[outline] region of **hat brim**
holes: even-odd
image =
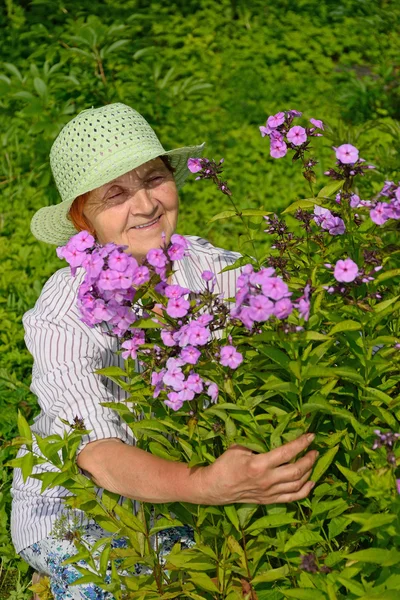
[[[69,210],[75,198],[64,201],[56,205],[40,208],[34,215],[31,221],[31,233],[40,241],[59,246],[65,245],[71,237],[77,233],[77,231],[68,217]],[[168,156],[174,169],[174,177],[178,190],[182,187],[190,173],[187,167],[187,162],[190,157],[201,157],[205,143],[200,145],[184,147],[164,152],[148,157],[139,164],[128,156],[125,156],[118,166],[118,171],[113,173],[113,179],[159,156]],[[93,190],[87,189],[86,193]],[[85,192],[81,191],[76,196]]]

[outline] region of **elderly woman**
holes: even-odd
[[[91,329],[81,321],[76,301],[78,289],[85,273],[81,268],[72,278],[69,267],[59,270],[47,280],[36,305],[23,316],[26,344],[34,359],[31,390],[37,395],[41,410],[30,429],[42,437],[63,433],[65,427],[60,418],[72,423],[75,417],[82,419],[90,433],[84,436],[76,454],[77,465],[85,476],[92,478],[100,494],[106,489],[130,499],[152,503],[183,502],[211,505],[221,505],[240,502],[265,504],[295,501],[306,497],[314,485],[308,481],[317,453],[313,450],[293,464],[293,459],[311,443],[313,436],[304,436],[268,453],[258,455],[240,446],[232,447],[210,466],[193,469],[184,464],[162,459],[137,448],[131,432],[115,411],[101,406],[101,402],[125,400],[127,394],[112,382],[93,373],[97,369],[112,365],[123,366],[115,336],[105,335],[101,324]],[[150,249],[160,247],[163,234],[168,243],[176,228],[179,208],[178,190],[187,178],[187,158],[200,155],[203,146],[181,148],[166,152],[152,129],[142,116],[130,107],[118,103],[81,112],[64,127],[53,144],[50,155],[51,167],[62,200],[58,205],[41,208],[32,219],[31,230],[39,240],[60,246],[79,230],[89,230],[102,245],[111,242],[128,247],[128,251],[140,262]],[[67,511],[62,499],[70,493],[63,487],[50,488],[41,493],[41,481],[30,478],[23,482],[21,470],[16,468],[13,481],[12,536],[16,551],[39,572],[49,575],[54,598],[94,598],[111,598],[110,594],[91,584],[67,586],[82,575],[71,565],[61,566],[61,562],[77,552],[73,542],[54,534],[55,521],[65,514],[70,524],[79,524],[85,540],[91,544],[108,534],[80,511]],[[201,274],[205,269],[218,273],[216,289],[227,297],[234,295],[237,271],[219,272],[236,260],[239,254],[215,247],[200,237],[186,236],[190,244],[189,255],[173,264],[172,281],[195,291],[202,286]],[[190,531],[180,529],[171,531],[172,543],[178,539],[190,546]],[[33,471],[37,473],[54,468],[47,464],[36,466]],[[23,456],[27,449],[21,448],[18,456]]]

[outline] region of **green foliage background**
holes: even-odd
[[[5,463],[13,452],[3,443],[17,435],[16,416],[19,407],[30,421],[39,410],[30,389],[31,358],[24,346],[21,316],[34,304],[46,279],[61,266],[53,247],[37,242],[29,232],[29,222],[36,209],[59,201],[48,164],[49,147],[63,125],[82,109],[119,100],[133,106],[149,120],[167,149],[207,141],[206,157],[225,157],[225,176],[240,207],[276,210],[307,194],[307,185],[295,164],[270,159],[268,144],[257,131],[269,115],[284,109],[297,108],[310,117],[326,120],[333,128],[332,140],[323,142],[317,169],[322,175],[327,157],[332,157],[331,143],[356,142],[363,157],[378,165],[385,159],[385,170],[377,171],[365,192],[370,192],[399,169],[400,129],[396,122],[400,117],[400,7],[395,0],[232,0],[145,1],[141,0],[5,0],[0,9],[0,117],[1,121],[0,196],[0,460]],[[209,219],[226,207],[212,186],[198,186],[191,180],[182,191],[179,232],[205,236],[216,245],[238,249],[240,226],[231,220],[209,224]],[[31,571],[15,554],[8,533],[9,520],[11,472],[3,469],[0,473],[0,598],[26,598]]]

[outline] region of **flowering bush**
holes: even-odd
[[[135,517],[130,503],[120,506],[116,495],[105,491],[100,501],[91,481],[79,473],[73,458],[85,425],[77,418],[70,433],[38,441],[44,458],[30,456],[12,461],[29,477],[33,465],[49,461],[61,472],[38,475],[45,487],[60,483],[74,493],[65,503],[85,511],[116,536],[126,536],[129,548],[111,548],[107,541],[95,575],[79,567],[81,572],[119,598],[272,599],[294,598],[324,600],[368,598],[395,599],[400,591],[400,474],[396,471],[399,458],[400,347],[399,314],[400,305],[397,222],[400,217],[400,185],[387,180],[377,197],[361,201],[356,181],[373,169],[350,143],[334,148],[337,163],[324,174],[333,180],[314,195],[316,159],[307,157],[312,137],[321,137],[325,127],[321,120],[310,119],[312,128],[293,124],[302,114],[292,109],[269,117],[260,130],[270,141],[270,155],[278,159],[293,151],[293,160],[301,162],[312,197],[294,202],[279,217],[260,210],[237,210],[227,183],[221,179],[223,163],[203,158],[189,160],[188,167],[200,180],[210,179],[234,206],[213,218],[264,218],[264,236],[271,238],[271,252],[261,258],[253,239],[251,252],[226,269],[239,269],[235,298],[229,299],[214,293],[215,273],[203,272],[204,289],[197,293],[170,282],[171,264],[191,251],[186,238],[176,234],[165,247],[151,250],[142,265],[115,244],[98,245],[88,231],[77,234],[57,253],[70,263],[73,276],[79,267],[87,272],[77,298],[84,322],[91,327],[103,323],[111,334],[119,337],[127,369],[105,368],[97,372],[110,377],[132,395],[134,413],[123,403],[103,403],[124,417],[142,448],[164,458],[188,462],[191,466],[209,464],[234,442],[258,453],[267,452],[307,431],[316,433],[314,446],[321,453],[311,478],[317,483],[310,497],[298,503],[264,506],[243,504],[215,507],[182,504],[143,506]],[[150,540],[157,531],[185,524],[193,528],[196,546],[183,551],[177,543],[163,565]],[[16,443],[32,444],[29,427],[20,416],[20,438]],[[79,555],[69,562],[92,556],[76,536]],[[108,560],[114,565],[111,585],[103,582]],[[136,564],[147,566],[147,574],[134,575]],[[123,576],[117,568],[132,569],[132,577]],[[142,372],[135,373],[135,359]],[[54,449],[62,451],[62,463]]]

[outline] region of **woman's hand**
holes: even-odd
[[[307,448],[314,438],[314,434],[306,434],[291,442],[264,454],[255,454],[247,448],[237,445],[232,446],[211,465],[198,470],[200,488],[203,496],[201,504],[222,505],[234,503],[247,503],[266,504],[291,502],[305,498],[314,486],[313,482],[308,482],[313,466],[318,455],[318,451],[311,451],[294,463],[290,463],[296,456]]]

